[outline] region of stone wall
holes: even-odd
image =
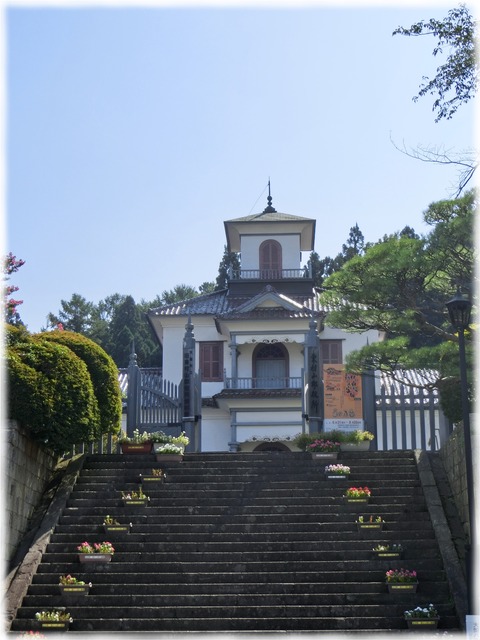
[[[466,475],[465,454],[465,450],[463,429],[463,425],[457,425],[450,437],[440,450],[440,454],[451,488],[464,532],[468,534],[468,501]],[[475,446],[476,442],[472,438],[472,448],[475,452]]]
[[[6,493],[7,559],[11,559],[18,545],[28,528],[29,522],[36,508],[40,503],[44,490],[52,477],[52,473],[57,461],[57,457],[43,449],[29,438],[28,433],[13,421],[8,421],[8,426],[6,448],[7,454],[5,462],[6,470],[6,476],[5,489]]]

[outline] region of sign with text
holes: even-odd
[[[323,368],[324,394],[324,431],[335,429],[346,431],[351,431],[364,428],[362,392],[362,376],[346,372],[344,365],[325,364]]]

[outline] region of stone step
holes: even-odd
[[[70,627],[70,632],[102,632],[109,633],[126,632],[130,633],[153,632],[188,633],[193,629],[198,633],[229,633],[266,631],[266,633],[277,632],[335,632],[356,631],[372,632],[395,630],[407,631],[404,617],[392,618],[387,617],[375,618],[363,616],[362,618],[343,616],[338,618],[330,617],[312,617],[298,618],[284,616],[271,618],[221,618],[215,619],[187,618],[137,619],[122,617],[110,620],[94,618],[74,621]],[[23,631],[31,629],[32,621],[16,619],[11,627],[13,631]],[[458,629],[456,619],[445,618],[442,622],[442,629]]]
[[[353,468],[348,481],[325,480],[323,466],[304,453],[185,454],[183,463],[156,464],[155,455],[89,455],[11,630],[28,630],[36,610],[50,606],[68,606],[74,619],[69,632],[284,632],[311,632],[407,630],[403,610],[434,601],[441,614],[442,629],[456,629],[458,625],[412,452],[342,453],[339,461]],[[80,564],[75,547],[84,540],[95,542],[108,539],[101,524],[106,514],[133,526],[131,534],[111,538],[117,551],[109,564],[96,566]],[[149,505],[139,511],[123,507],[120,490],[138,490],[140,473],[150,473],[152,468],[166,468],[166,483],[142,487],[150,499]],[[385,571],[391,567],[416,569],[419,579],[418,594],[389,595],[385,582]],[[68,573],[93,584],[91,594],[81,601],[66,603],[58,593],[58,576]],[[346,487],[369,486],[373,494],[370,504],[355,512],[341,500]],[[403,543],[406,556],[393,562],[376,558],[372,551],[373,544]],[[355,524],[358,514],[381,514],[386,521],[383,531],[359,533]]]

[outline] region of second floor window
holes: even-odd
[[[321,352],[321,356],[323,364],[342,364],[343,361],[342,356],[342,340],[320,340]]]
[[[199,346],[200,366],[202,381],[223,381],[223,342],[200,342]]]
[[[280,278],[282,270],[282,248],[279,242],[275,240],[266,240],[260,245],[259,252],[259,256],[260,278]]]

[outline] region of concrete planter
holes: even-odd
[[[359,532],[368,532],[372,531],[375,532],[382,531],[384,526],[384,522],[377,523],[373,522],[369,522],[363,523],[357,522],[357,528]]]
[[[159,484],[164,482],[164,477],[155,476],[151,475],[146,475],[140,474],[140,482],[143,484]]]
[[[77,602],[82,599],[89,594],[90,590],[90,584],[59,584],[58,589],[62,598],[68,602]]]
[[[103,525],[104,531],[106,533],[110,534],[111,536],[115,535],[124,534],[129,534],[131,529],[130,525],[118,525],[111,524],[113,525]]]
[[[374,553],[376,558],[381,559],[389,560],[396,559],[401,559],[403,556],[403,551],[375,551],[374,549],[373,553]]]
[[[387,582],[388,592],[396,594],[405,593],[416,593],[418,585],[418,582],[413,582],[409,583],[405,582],[401,583],[397,583]]]
[[[338,452],[312,452],[311,455],[313,460],[329,462],[327,461],[336,461],[338,458]]]
[[[358,498],[352,498],[344,496],[342,498],[345,506],[349,507],[350,508],[355,509],[359,507],[363,507],[369,504],[370,498],[369,496]]]
[[[47,631],[59,631],[64,632],[68,631],[70,623],[69,621],[64,622],[46,621],[40,621],[39,624],[41,629]]]
[[[167,463],[169,462],[178,463],[183,461],[183,455],[179,454],[156,454],[156,461],[158,462],[162,462]]]
[[[110,563],[113,555],[114,554],[104,553],[79,553],[78,558],[80,563],[92,565]]]
[[[144,443],[123,443],[119,446],[121,446],[121,450],[123,454],[146,454],[151,453],[152,449],[152,442],[146,442]]]
[[[406,620],[408,628],[412,630],[427,631],[437,629],[439,621],[439,617],[434,618],[407,618]]]
[[[146,507],[148,503],[148,498],[143,498],[145,499],[130,499],[126,500],[126,499],[123,500],[123,504],[125,508],[142,508]]]
[[[368,451],[370,448],[370,440],[365,440],[358,443],[340,443],[340,450],[343,452],[355,452]]]

